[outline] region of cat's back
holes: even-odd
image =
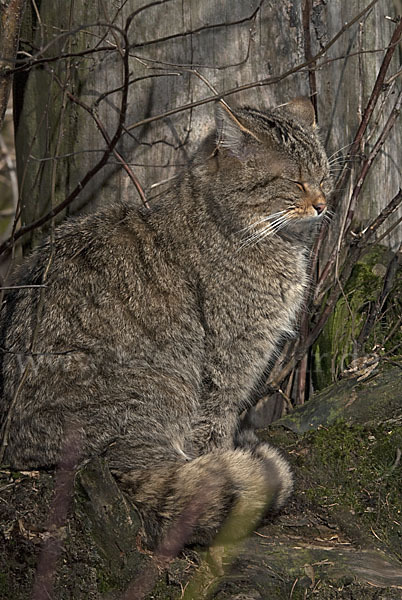
[[[150,222],[133,204],[118,201],[112,206],[86,216],[70,219],[56,229],[15,271],[9,284],[10,290],[6,297],[2,313],[2,322],[11,327],[23,319],[21,311],[32,313],[37,309],[39,301],[47,307],[42,313],[42,319],[53,318],[52,307],[58,314],[73,307],[82,311],[90,307],[91,302],[100,310],[110,294],[124,301],[127,307],[144,291],[145,280],[152,280],[153,272],[166,268],[166,257],[157,240],[157,234]],[[164,283],[167,287],[169,282],[165,276]]]
[[[46,356],[79,351],[103,353],[125,352],[141,336],[144,346],[146,338],[152,337],[151,343],[157,343],[158,333],[162,334],[164,322],[174,323],[190,303],[188,286],[175,265],[171,263],[155,229],[146,214],[142,214],[134,205],[118,202],[113,206],[90,215],[70,220],[55,230],[54,234],[17,268],[1,311],[0,332],[3,343],[1,357],[3,369],[14,375],[19,373],[14,364],[20,355],[24,364],[28,355],[42,355],[42,365]]]
[[[10,287],[16,286],[6,297],[1,314],[0,393],[4,422],[10,417],[10,438],[6,458],[19,465],[55,464],[62,441],[64,420],[69,415],[80,422],[97,421],[96,430],[88,434],[88,454],[101,451],[124,427],[126,420],[112,417],[122,402],[139,403],[149,419],[156,406],[154,399],[149,400],[149,416],[144,401],[150,389],[174,384],[190,390],[198,373],[193,367],[202,351],[203,331],[198,322],[192,291],[180,270],[170,257],[150,219],[128,203],[119,203],[113,207],[65,223],[16,270]],[[135,390],[132,381],[134,371],[136,375]]]

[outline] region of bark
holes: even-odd
[[[17,74],[17,142],[23,225],[32,222],[64,199],[95,163],[106,144],[92,116],[67,94],[95,109],[109,137],[113,137],[119,115],[119,90],[123,84],[121,55],[124,44],[123,29],[130,14],[137,11],[128,30],[131,80],[126,124],[128,128],[120,143],[119,153],[149,196],[162,188],[151,186],[166,179],[183,166],[214,120],[211,104],[191,108],[149,123],[149,118],[212,96],[212,88],[220,93],[286,73],[323,50],[331,39],[362,10],[374,4],[354,25],[346,29],[321,59],[273,84],[259,85],[230,95],[226,100],[231,104],[249,104],[263,107],[285,102],[296,95],[313,93],[319,122],[330,154],[349,144],[356,132],[394,28],[398,5],[383,2],[282,2],[253,0],[247,3],[229,3],[165,0],[142,6],[135,0],[111,7],[103,3],[67,3],[60,0],[40,5],[40,23],[32,6],[26,13],[23,49],[32,53],[32,47],[42,49],[33,54],[29,70]],[[354,226],[375,216],[395,193],[399,181],[398,154],[402,136],[400,128],[394,128],[366,181],[356,209]],[[115,155],[110,157],[109,164],[88,183],[67,212],[75,212],[88,202],[108,201],[117,195],[139,196],[133,181],[121,167],[121,161]],[[368,132],[370,138],[361,142],[360,153],[368,152],[388,117],[392,98],[399,82],[397,51],[392,60]],[[400,231],[394,230],[385,241],[394,248],[401,241]],[[78,54],[93,49],[98,51],[82,56]],[[67,30],[73,31],[70,35],[59,34]],[[332,230],[335,238],[339,223]],[[145,120],[141,128],[134,125]]]
[[[45,228],[69,214],[92,210],[97,205],[125,195],[141,203],[164,191],[164,182],[182,168],[213,123],[213,101],[222,94],[230,105],[250,104],[262,108],[280,104],[295,96],[312,94],[329,155],[354,142],[352,171],[336,198],[339,210],[330,231],[323,238],[316,273],[323,275],[313,304],[315,321],[301,327],[306,340],[315,341],[321,330],[316,323],[334,309],[326,331],[314,348],[314,360],[327,375],[314,386],[327,386],[332,366],[324,363],[323,352],[332,361],[334,378],[350,366],[344,360],[345,352],[366,360],[358,379],[344,379],[283,421],[294,432],[312,431],[311,423],[323,426],[307,438],[277,429],[272,435],[293,460],[299,483],[293,503],[276,524],[266,524],[241,548],[216,550],[207,558],[189,549],[156,584],[152,598],[177,598],[190,580],[182,597],[249,598],[341,598],[399,597],[401,584],[400,539],[393,528],[400,518],[393,508],[402,500],[394,485],[400,466],[400,366],[379,375],[377,366],[393,356],[366,356],[373,332],[388,342],[388,315],[399,310],[397,300],[391,301],[384,321],[383,309],[397,279],[392,254],[382,251],[381,258],[357,267],[366,276],[360,289],[351,263],[343,274],[347,303],[338,286],[332,294],[334,302],[327,314],[327,282],[321,271],[328,255],[331,259],[328,273],[333,272],[344,241],[336,242],[348,213],[348,198],[356,198],[349,225],[354,233],[375,221],[382,210],[399,194],[401,128],[397,126],[398,54],[401,2],[273,1],[226,2],[170,0],[84,3],[59,1],[27,3],[20,45],[26,63],[16,63],[14,96],[20,201],[15,222],[15,240],[20,222],[29,235],[20,236],[26,250],[37,243]],[[74,507],[67,524],[55,584],[55,599],[117,597],[135,575],[145,575],[147,589],[160,573],[135,544],[139,522],[102,462],[93,462],[77,478]],[[48,539],[47,514],[52,502],[52,481],[48,474],[2,473],[2,520],[0,594],[20,600],[31,595],[39,546]],[[304,400],[311,388],[309,344],[302,346],[287,373],[278,379],[277,395],[291,407],[292,389]],[[394,211],[375,233],[392,250],[399,248],[402,230],[391,227],[401,216]],[[353,488],[356,465],[365,469]],[[336,337],[347,322],[346,338]],[[389,327],[397,332],[398,314]],[[354,460],[342,469],[338,448],[343,461]],[[351,307],[353,327],[348,325]]]
[[[11,87],[12,79],[9,72],[15,64],[16,56],[18,45],[20,28],[24,10],[26,4],[25,0],[5,0],[0,3],[0,130],[2,129],[3,121],[8,102]]]

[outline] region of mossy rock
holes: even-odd
[[[393,365],[383,372],[378,371],[365,381],[347,380],[339,382],[296,411],[289,427],[275,426],[259,434],[282,449],[292,465],[296,477],[295,494],[280,516],[266,521],[242,544],[224,549],[220,566],[216,569],[216,552],[206,553],[201,549],[187,549],[162,572],[155,571],[155,588],[147,595],[147,600],[202,600],[285,600],[291,599],[400,600],[402,587],[402,552],[401,517],[402,503],[400,450],[402,446],[401,368]],[[127,502],[102,461],[93,461],[77,478],[74,501],[66,527],[66,535],[59,563],[53,600],[118,600],[132,581],[138,581],[152,565],[152,558],[136,553],[136,514]],[[53,491],[52,476],[48,473],[13,473],[2,471],[0,484],[0,599],[24,600],[30,598],[36,565]]]
[[[400,600],[402,587],[402,498],[401,477],[402,421],[401,368],[394,366],[378,372],[367,381],[344,380],[318,395],[311,401],[269,429],[260,432],[261,437],[282,448],[292,464],[296,479],[295,493],[290,504],[277,519],[263,525],[235,552],[222,577],[213,579],[208,594],[193,597],[201,598],[250,600],[269,598],[275,600],[315,598],[322,600],[338,599],[359,600]]]
[[[359,381],[359,377],[344,379],[337,382],[320,392],[315,394],[311,400],[276,422],[275,425],[284,426],[297,433],[303,433],[313,430],[320,426],[328,426],[340,419],[350,423],[379,423],[394,414],[394,418],[402,414],[402,364],[373,371],[367,379]]]

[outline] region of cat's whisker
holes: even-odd
[[[331,164],[338,161],[338,162],[342,161],[343,162],[352,162],[358,160],[362,156],[360,155],[355,155],[351,156],[347,155],[341,155],[343,156],[336,157],[327,162],[329,162],[329,164]]]
[[[240,249],[255,243],[256,244],[265,238],[276,233],[281,229],[287,224],[289,220],[288,213],[285,211],[280,211],[285,214],[283,214],[276,219],[265,227],[258,231],[253,233],[253,234],[244,240],[240,247]],[[269,219],[263,219],[266,221]]]
[[[261,235],[261,232],[267,230],[265,229],[270,229],[271,225],[267,225],[269,226],[263,228],[263,229],[256,231],[249,236],[244,239],[240,246],[240,250],[241,249],[250,245],[254,242],[258,240]]]
[[[261,233],[261,230],[260,230],[259,230],[244,238],[240,246],[240,248],[243,248],[251,244],[257,239],[258,239]],[[263,231],[266,229],[264,228],[262,231]]]
[[[348,163],[352,163],[358,161],[360,157],[339,157],[339,158],[329,162],[329,167],[331,168],[334,166],[342,166]]]
[[[284,210],[271,214],[262,218],[260,222],[274,221],[284,215],[287,212]]]
[[[268,230],[275,226],[276,223],[283,218],[286,211],[280,211],[267,216],[249,225],[245,228],[239,231],[241,232],[251,232],[251,236],[245,237],[241,246],[243,247],[258,238],[262,230],[252,231],[258,226],[268,222]]]
[[[265,238],[277,233],[285,227],[289,221],[289,219],[285,219],[280,223],[278,223],[275,227],[275,228],[264,231],[262,236],[261,239],[265,239]]]
[[[340,148],[331,155],[328,158],[329,161],[343,150],[346,150],[344,149],[348,148],[353,145],[353,142],[350,143]]]
[[[346,163],[342,162],[336,162],[329,165],[330,172],[331,171],[334,169],[340,168],[344,168]]]
[[[330,173],[333,174],[341,172],[344,170],[351,170],[351,167],[338,167],[334,168],[331,168]]]
[[[351,156],[350,158],[347,154],[345,155],[341,154],[338,156],[334,156],[333,158],[329,158],[328,161],[329,164],[332,165],[332,163],[339,161],[350,160]]]
[[[252,223],[241,229],[238,233],[240,233],[251,230],[251,228],[256,227],[261,224],[276,218],[284,214],[286,211],[282,210],[282,211],[277,212],[267,216],[265,216],[259,220]]]
[[[270,222],[266,228],[266,229],[272,232],[275,232],[280,224],[287,221],[287,217],[286,215],[282,215],[282,216],[277,218],[276,220],[271,223]]]
[[[338,155],[340,156],[336,156],[331,159],[327,160],[329,164],[333,164],[335,162],[341,162],[339,161],[346,162],[351,162],[359,159],[359,155],[355,155],[351,156],[347,155]]]
[[[272,229],[270,228],[272,227],[268,226],[254,233],[245,239],[242,243],[240,247],[240,249],[252,245],[253,243],[257,243],[261,236],[264,231]]]
[[[273,228],[268,228],[263,231],[259,240],[257,241],[261,241],[261,240],[271,236],[278,232],[285,224],[286,223],[279,223]]]

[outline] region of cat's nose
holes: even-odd
[[[306,192],[307,198],[306,197],[307,204],[315,210],[317,216],[322,214],[326,208],[326,199],[323,191],[312,184],[307,183],[303,183],[304,188]],[[310,210],[310,214],[312,214],[311,209]]]
[[[317,213],[319,215],[323,213],[326,207],[326,203],[324,202],[317,202],[319,203],[314,203],[313,206]]]

